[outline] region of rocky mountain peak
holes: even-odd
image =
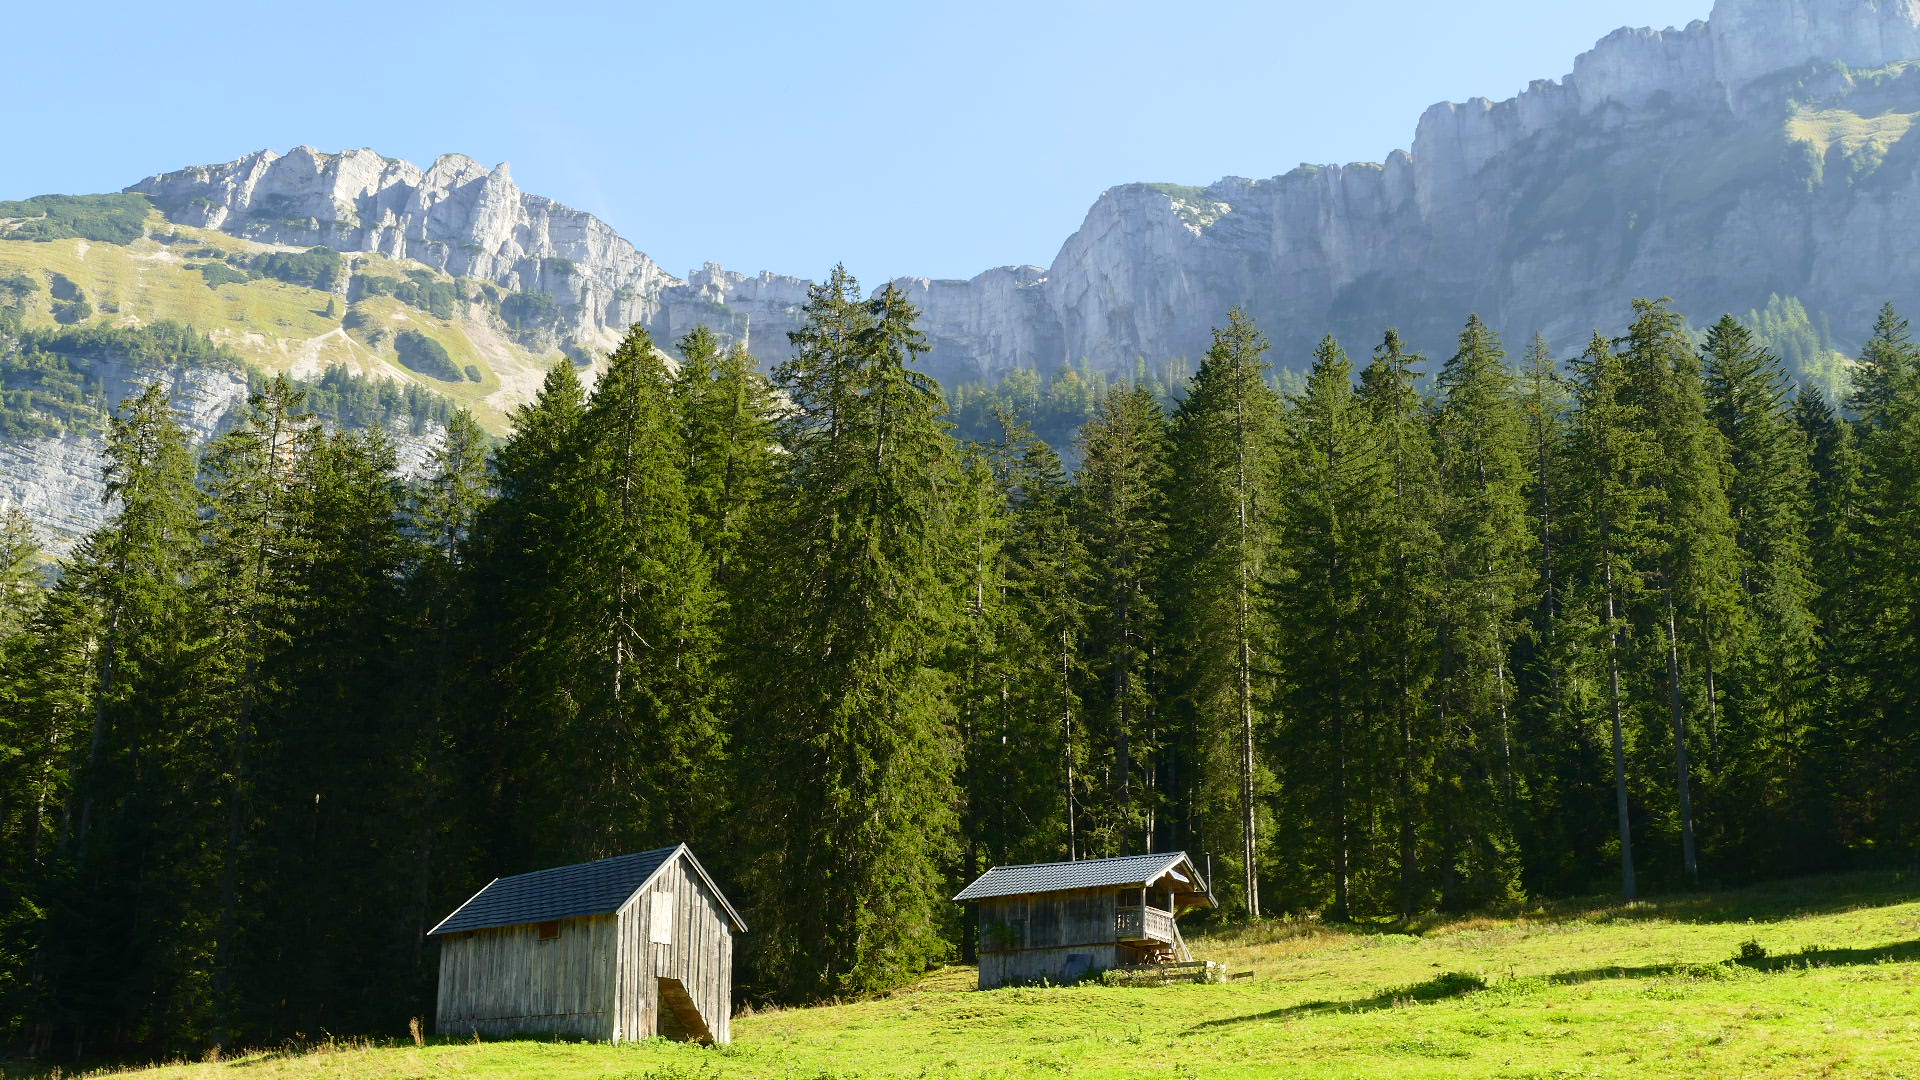
[[[1662,169],[1656,144],[1690,127],[1692,137],[1779,139],[1784,99],[1767,77],[1823,61],[1870,69],[1920,57],[1920,0],[1717,0],[1709,19],[1677,28],[1616,30],[1577,58],[1565,78],[1537,81],[1512,99],[1440,103],[1421,116],[1410,152],[1395,150],[1379,164],[1304,166],[1268,180],[1228,178],[1205,187],[1122,184],[1103,194],[1049,267],[992,270],[965,281],[900,280],[924,307],[934,373],[946,381],[991,377],[1010,368],[1079,364],[1126,372],[1140,356],[1194,355],[1229,306],[1243,303],[1275,320],[1275,338],[1309,337],[1388,300],[1384,283],[1412,273],[1412,293],[1436,311],[1478,307],[1528,333],[1594,319],[1585,303],[1535,297],[1567,272],[1502,280],[1498,268],[1534,257],[1531,245],[1558,229],[1564,246],[1598,245],[1610,253],[1593,271],[1621,283],[1652,275],[1633,268],[1681,206],[1668,195],[1636,195],[1632,178]],[[778,362],[809,283],[800,277],[739,274],[709,265],[677,280],[593,216],[520,191],[505,163],[489,168],[466,155],[444,154],[425,169],[363,149],[329,155],[305,146],[154,177],[135,185],[177,220],[274,243],[315,244],[408,258],[512,292],[544,292],[561,311],[553,340],[602,348],[634,321],[647,325],[664,344],[702,323]],[[1629,140],[1640,171],[1594,171],[1598,190],[1582,189],[1579,172],[1600,139]],[[1766,286],[1718,288],[1714,295],[1758,304],[1769,290],[1821,291],[1806,271],[1756,270]],[[1667,277],[1644,285],[1655,295],[1683,286],[1677,252],[1662,257]],[[1571,174],[1559,181],[1541,174],[1554,152]],[[1685,126],[1664,120],[1632,135],[1642,118],[1688,116]],[[1699,180],[1668,188],[1702,200]],[[1631,222],[1631,243],[1616,243],[1610,230]]]
[[[1710,19],[1716,75],[1722,85],[1735,92],[1757,79],[1777,71],[1815,61],[1837,61],[1856,68],[1872,68],[1920,57],[1920,0],[1717,0]]]

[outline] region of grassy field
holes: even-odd
[[[1355,931],[1288,922],[1196,938],[1195,953],[1256,974],[1228,985],[1129,989],[1096,985],[975,992],[972,969],[952,968],[882,1000],[741,1016],[731,1048],[709,1049],[655,1042],[613,1047],[568,1043],[336,1044],[134,1072],[141,1080],[422,1080],[450,1077],[658,1080],[678,1078],[1048,1077],[1139,1078],[1920,1077],[1920,877],[1877,875],[1801,881],[1743,891],[1624,903],[1566,904],[1515,913]]]
[[[50,289],[57,276],[78,287],[95,310],[88,322],[119,326],[166,319],[191,325],[240,354],[260,370],[312,378],[335,363],[361,374],[420,385],[454,399],[491,431],[504,433],[511,408],[529,397],[559,354],[531,351],[504,336],[476,306],[470,305],[451,318],[441,318],[386,297],[366,297],[349,306],[337,295],[266,278],[211,286],[195,267],[209,261],[201,252],[235,252],[256,255],[277,249],[207,230],[169,224],[154,213],[147,224],[150,234],[170,233],[175,243],[163,244],[149,236],[125,245],[68,238],[44,242],[0,239],[0,277],[23,273],[42,287],[25,306],[30,325],[54,327]],[[471,364],[481,372],[481,381],[437,379],[405,368],[397,359],[393,336],[408,328],[438,340],[459,368]],[[369,253],[351,253],[349,271],[398,279],[423,266]]]

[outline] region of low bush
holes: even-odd
[[[394,343],[401,364],[409,369],[431,377],[448,381],[460,381],[463,373],[454,364],[446,349],[439,342],[416,330],[403,330],[396,335]]]

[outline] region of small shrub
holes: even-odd
[[[1755,939],[1749,939],[1739,944],[1738,953],[1736,959],[1743,963],[1754,963],[1766,960],[1769,956],[1769,952]]]
[[[1422,1001],[1433,1001],[1462,996],[1487,990],[1489,984],[1482,975],[1476,973],[1451,971],[1443,973],[1427,981],[1407,987],[1396,993],[1394,997]]]
[[[464,373],[469,381],[477,383],[484,381],[483,375],[480,369],[475,364],[469,364],[464,366]]]
[[[515,333],[528,333],[548,328],[558,321],[559,309],[552,297],[544,293],[519,292],[508,296],[501,301],[500,309],[502,318]]]
[[[194,266],[203,276],[208,288],[217,290],[222,284],[246,283],[249,279],[247,274],[230,266],[224,262],[210,262]]]
[[[1691,964],[1679,970],[1676,974],[1699,981],[1726,981],[1738,977],[1736,971],[1726,963]]]
[[[253,264],[260,273],[287,283],[323,291],[331,291],[339,280],[344,265],[339,252],[325,246],[318,246],[301,253],[276,252],[266,255]]]
[[[93,307],[83,294],[75,300],[56,303],[53,307],[53,316],[56,322],[63,325],[74,325],[91,318],[94,313]]]
[[[431,377],[448,381],[459,381],[462,374],[454,364],[445,348],[437,341],[415,330],[402,330],[395,336],[395,346],[400,362],[409,369]]]

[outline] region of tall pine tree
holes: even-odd
[[[1241,908],[1252,917],[1260,916],[1260,812],[1270,784],[1258,750],[1267,733],[1263,706],[1272,696],[1257,658],[1271,647],[1263,610],[1256,600],[1272,554],[1265,494],[1270,491],[1281,401],[1266,381],[1268,340],[1238,307],[1214,337],[1172,422],[1172,545],[1178,579],[1188,586],[1172,599],[1171,639],[1179,642],[1180,693],[1191,712],[1192,741],[1204,779],[1208,850],[1225,850],[1230,836],[1237,841],[1238,855],[1223,861],[1239,871]]]
[[[810,293],[804,326],[792,336],[796,354],[777,373],[795,408],[783,430],[791,477],[766,523],[779,560],[765,567],[756,630],[763,675],[744,759],[756,804],[757,858],[752,877],[763,925],[756,959],[765,990],[800,998],[869,992],[898,984],[946,953],[946,873],[955,850],[955,714],[948,648],[955,635],[965,563],[952,518],[959,452],[943,421],[941,392],[912,365],[926,347],[906,298],[891,286],[863,304],[849,275],[840,268]]]

